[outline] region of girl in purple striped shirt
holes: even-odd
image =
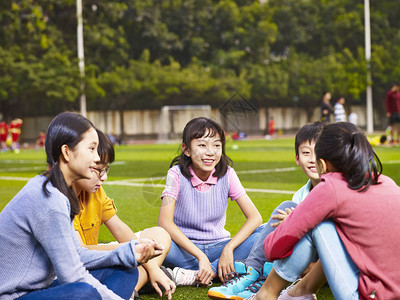
[[[234,261],[244,259],[248,256],[250,250],[259,233],[263,228],[261,215],[245,191],[234,169],[230,166],[232,162],[225,152],[225,133],[221,126],[211,119],[201,117],[190,120],[185,127],[183,133],[181,154],[173,159],[167,175],[166,187],[162,195],[162,201],[159,217],[159,225],[168,231],[172,239],[171,248],[163,264],[173,268],[173,276],[177,285],[193,285],[197,283],[208,285],[212,279],[218,276],[223,283],[226,275],[234,271]],[[225,228],[227,203],[229,198],[237,203],[246,218],[245,222],[235,236],[231,238],[229,233]]]

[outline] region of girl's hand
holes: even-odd
[[[199,283],[200,283],[204,285],[208,285],[210,282],[215,276],[215,274],[212,269],[211,266],[210,262],[207,256],[206,255],[202,255],[198,260],[199,266],[199,271],[197,276]]]
[[[218,267],[218,275],[221,281],[221,282],[225,283],[226,275],[227,274],[235,271],[234,264],[233,250],[226,246],[225,246],[220,257]]]
[[[162,296],[162,290],[160,289],[160,285],[165,291],[164,295],[168,296],[168,300],[172,300],[172,295],[175,291],[176,287],[175,283],[167,277],[167,275],[158,267],[151,271],[153,272],[149,272],[149,279],[151,284],[159,295],[161,298]]]
[[[138,244],[134,245],[135,250],[135,254],[138,264],[143,264],[147,262],[151,259],[160,255],[163,253],[164,247],[160,244],[158,242],[147,239],[140,239]]]
[[[280,214],[270,216],[272,217],[270,218],[272,219],[276,219],[280,221],[273,223],[271,223],[271,227],[276,227],[280,224],[288,217],[290,213],[294,211],[295,208],[293,207],[290,208],[286,208],[285,211],[279,209],[276,211]]]

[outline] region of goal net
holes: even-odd
[[[198,117],[204,117],[211,118],[211,105],[177,105],[175,106],[163,106],[161,109],[160,121],[159,126],[158,140],[160,143],[181,138],[183,130],[186,124],[192,119]]]

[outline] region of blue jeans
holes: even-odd
[[[284,279],[291,282],[296,280],[313,260],[318,255],[321,261],[324,272],[327,280],[335,299],[359,299],[358,290],[359,269],[352,260],[338,234],[333,221],[329,220],[321,223],[305,235],[295,246],[292,255],[283,259],[274,261],[274,268],[278,275]]]
[[[264,253],[263,246],[264,241],[267,235],[274,231],[276,227],[271,227],[271,224],[278,222],[279,220],[270,218],[268,222],[260,233],[252,248],[251,249],[249,254],[245,261],[246,266],[250,266],[254,269],[258,271],[262,274],[262,269],[264,265],[267,260]],[[278,214],[277,209],[284,210],[287,208],[295,207],[298,205],[294,202],[290,201],[283,201],[279,206],[275,208],[270,216]]]
[[[164,261],[164,265],[172,268],[175,267],[179,267],[187,269],[198,270],[198,260],[188,252],[181,248],[173,241],[172,241],[170,250]],[[224,248],[231,239],[228,239],[223,241],[213,243],[205,244],[198,244],[194,243],[194,245],[200,249],[208,258],[211,264],[212,269],[216,275],[218,272],[218,267],[219,259],[221,255]],[[252,246],[265,226],[265,224],[262,224],[241,244],[233,251],[234,260],[244,260],[248,255]]]
[[[100,295],[94,287],[87,283],[77,282],[61,285],[56,279],[47,289],[37,290],[24,295],[17,299],[24,300],[47,300],[54,299],[61,300],[80,299],[84,300],[91,299],[95,300],[102,299]],[[138,280],[138,269],[130,269],[115,267],[113,268],[104,268],[93,270],[89,270],[90,274],[97,279],[109,289],[124,299],[130,299],[131,296]]]

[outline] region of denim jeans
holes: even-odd
[[[56,279],[48,288],[34,291],[19,297],[20,300],[47,300],[54,299],[61,300],[80,299],[84,300],[91,299],[95,300],[102,299],[100,295],[94,287],[89,284],[81,282],[77,282],[61,285]],[[104,268],[93,270],[89,270],[90,274],[97,279],[109,289],[124,299],[130,299],[131,296],[138,280],[138,269],[130,269],[115,267],[113,268]]]
[[[179,267],[187,269],[198,270],[198,260],[188,252],[181,248],[173,241],[172,241],[170,250],[164,261],[164,265],[172,268],[175,267]],[[212,269],[216,275],[218,272],[218,267],[219,259],[221,255],[224,248],[231,239],[227,239],[222,241],[206,244],[198,244],[194,243],[208,258],[211,264]],[[241,244],[233,251],[234,261],[239,260],[244,260],[248,255],[254,243],[263,229],[266,224],[262,224]]]
[[[245,261],[246,266],[250,266],[254,269],[258,271],[262,274],[262,269],[264,264],[267,260],[264,253],[263,246],[264,241],[267,235],[274,231],[276,227],[271,227],[271,224],[278,222],[279,220],[270,218],[268,222],[260,233],[252,248],[251,249],[249,254]],[[290,201],[283,201],[279,206],[275,208],[270,216],[278,214],[277,209],[284,210],[287,208],[295,207],[298,205],[294,202]]]
[[[358,288],[359,270],[352,260],[338,234],[333,221],[329,220],[321,223],[305,235],[295,246],[292,255],[283,259],[274,261],[274,268],[278,275],[284,279],[291,282],[296,280],[313,260],[318,255],[321,261],[326,278],[335,299],[344,299],[348,300],[359,299]]]

